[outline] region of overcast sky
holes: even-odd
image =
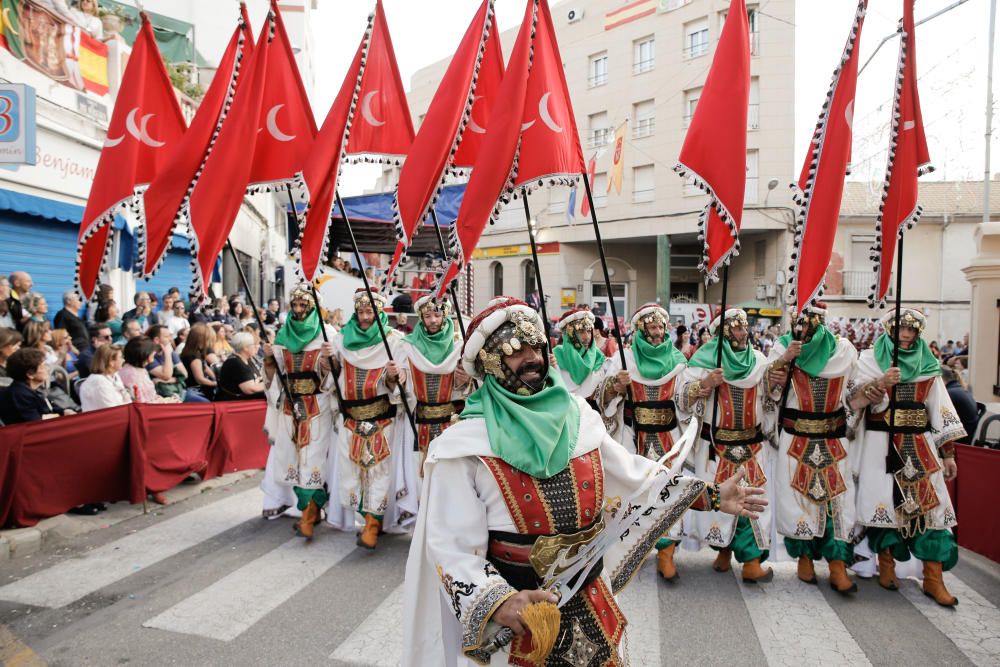
[[[918,75],[923,113],[932,160],[939,170],[926,178],[981,179],[984,166],[985,94],[989,0],[968,0],[965,4],[917,28]],[[852,0],[798,0],[796,15],[796,165],[800,164],[834,67],[841,52],[857,4]],[[481,0],[383,0],[404,84],[408,89],[411,75],[420,68],[451,55]],[[886,42],[860,78],[855,110],[854,179],[880,182],[884,171],[898,39]],[[320,0],[312,16],[316,78],[315,112],[321,124],[360,40],[373,0]],[[884,36],[893,34],[902,10],[902,0],[871,0],[862,36],[861,56],[864,63]],[[362,166],[345,166],[343,191],[354,194],[371,185],[378,170]],[[525,0],[496,0],[496,14],[500,30],[516,27],[522,18]],[[917,0],[917,21],[952,4],[954,0]],[[760,30],[767,31],[769,0],[760,1]],[[783,182],[798,174],[761,174],[761,178],[779,177]],[[626,3],[622,0],[608,0],[608,10]],[[994,139],[994,156],[1000,147]]]

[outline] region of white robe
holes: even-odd
[[[426,462],[420,512],[411,545],[405,578],[404,654],[402,664],[407,667],[472,664],[462,651],[488,643],[500,627],[488,619],[514,591],[498,573],[488,571],[486,556],[489,530],[513,532],[517,530],[497,483],[480,458],[493,456],[484,419],[467,419],[459,423],[434,440]],[[706,485],[692,477],[679,477],[651,514],[638,517],[632,528],[616,547],[604,555],[603,580],[615,595],[630,581],[659,537],[702,493]],[[656,474],[667,474],[666,469],[645,458],[629,454],[607,434],[598,415],[577,396],[581,417],[578,440],[573,453],[574,458],[599,448],[603,463],[605,498],[629,498],[635,491],[648,487]],[[445,580],[472,584],[470,592],[456,595],[454,603],[445,594]],[[509,655],[505,649],[494,654],[488,664],[507,664]],[[453,604],[461,605],[458,617],[453,610]]]
[[[709,545],[722,548],[731,544],[739,518],[719,512],[705,511],[694,514],[693,529],[695,535]],[[705,423],[711,423],[716,392],[712,392],[706,399],[691,401],[688,394],[688,384],[704,379],[711,370],[689,366],[685,370],[679,391],[679,407],[702,417]],[[710,443],[699,436],[692,455],[696,476],[710,484],[715,482],[718,460],[709,458]],[[772,509],[770,503],[756,520],[750,520],[758,547],[764,551],[770,548],[771,537],[770,533]],[[747,389],[761,384],[768,366],[766,359],[758,350],[752,350],[756,363],[754,368],[745,378],[727,383],[738,388]],[[768,430],[764,407],[766,388],[760,385],[756,395],[756,411],[758,422],[765,434]],[[770,448],[765,441],[754,458],[766,476],[769,471]],[[721,418],[721,412],[716,419],[716,424]]]
[[[772,470],[774,475],[770,488],[774,509],[777,534],[790,538],[805,539],[825,536],[827,503],[818,504],[809,500],[790,485],[799,462],[788,453],[795,436],[782,429],[778,441],[778,449]],[[836,539],[843,541],[852,541],[855,518],[855,488],[851,466],[851,442],[845,437],[840,440],[848,456],[840,461],[837,466],[846,487],[845,491],[831,500],[833,507],[833,526]],[[857,359],[857,351],[847,338],[838,338],[836,350],[817,377],[829,379],[844,377],[841,405],[849,411],[848,401],[849,383],[853,375]],[[777,387],[770,397],[776,402],[768,425],[777,428],[781,396],[784,387]],[[791,409],[800,410],[800,402],[793,383],[784,406]],[[769,361],[775,361],[785,353],[786,349],[779,340],[771,349]]]

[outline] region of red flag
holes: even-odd
[[[165,162],[170,150],[178,143],[185,130],[185,125],[175,93],[155,41],[151,24],[143,12],[141,26],[121,85],[80,228],[76,278],[77,288],[87,300],[91,297],[98,281],[100,271],[110,250],[110,224],[119,205],[132,202],[136,188],[148,185]]]
[[[274,28],[274,14],[269,12],[268,19],[262,28],[245,79],[238,87],[230,109],[222,124],[214,145],[189,196],[189,207],[194,263],[192,290],[206,294],[216,259],[227,239],[243,200],[253,162],[253,153],[258,131],[265,114],[261,112]]]
[[[223,109],[231,105],[237,86],[241,69],[246,73],[247,68],[241,68],[237,63],[248,63],[253,49],[253,39],[245,5],[241,3],[239,22],[220,61],[219,66],[190,126],[164,167],[139,199],[139,255],[142,261],[142,276],[151,276],[158,268],[169,246],[175,223],[188,218],[187,198],[218,133],[225,115]]]
[[[503,57],[493,17],[493,0],[483,0],[436,91],[412,146],[411,154],[403,165],[393,202],[395,227],[399,241],[388,275],[390,279],[419,225],[436,201],[448,169],[456,162],[469,166],[473,164],[480,144],[479,135],[485,134],[489,113],[503,76]]]
[[[437,288],[438,297],[443,296],[450,282],[468,261],[488,221],[498,214],[520,185],[543,185],[543,179],[552,183],[572,184],[585,167],[547,0],[533,0],[528,3],[523,21],[513,48],[482,147],[464,195],[458,218],[451,231],[452,250],[456,255]]]
[[[823,294],[825,274],[830,261],[841,205],[845,177],[848,171],[851,152],[854,103],[858,75],[859,43],[868,0],[860,0],[843,53],[834,72],[832,82],[816,127],[797,187],[795,199],[799,206],[790,271],[790,294],[797,299],[797,313]]]
[[[263,121],[258,131],[249,183],[253,185],[279,185],[292,182],[301,170],[316,135],[317,129],[286,30],[276,0],[271,0],[271,10],[274,16],[274,36],[268,60],[268,68],[262,108]]]
[[[750,83],[750,50],[748,20],[745,0],[732,0],[717,48],[675,169],[682,176],[692,178],[695,184],[710,196],[710,201],[699,218],[700,238],[705,244],[700,268],[705,272],[707,281],[718,281],[718,268],[728,263],[731,257],[739,251],[739,233],[745,197],[747,125]]]
[[[922,207],[917,204],[918,192],[918,177],[932,171],[922,120],[917,86],[915,29],[913,16],[914,0],[904,0],[903,31],[901,35],[888,161],[880,211],[876,224],[876,240],[872,249],[875,277],[868,305],[884,304],[892,270],[897,238],[918,221],[922,213]]]
[[[306,205],[304,214],[299,217],[300,233],[296,242],[302,272],[307,280],[314,280],[327,253],[330,216],[335,197],[341,162],[349,153],[402,156],[408,152],[413,138],[412,122],[392,48],[381,0],[377,1],[376,7],[351,66],[307,158],[299,183]]]
[[[597,154],[595,153],[588,162],[587,169],[587,175],[592,189],[596,170],[596,160]],[[581,215],[585,217],[590,214],[589,198],[584,197],[581,206]]]

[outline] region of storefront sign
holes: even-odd
[[[8,163],[34,165],[36,161],[36,135],[35,92],[33,88],[24,84],[0,84],[0,163]]]
[[[486,248],[476,248],[472,255],[472,259],[496,258],[502,257],[521,256],[526,256],[531,254],[531,247],[527,244],[522,245],[515,245],[501,246]],[[560,245],[559,242],[545,243],[537,244],[537,252],[539,255],[546,254],[558,254]]]
[[[561,307],[565,309],[574,307],[577,302],[577,290],[574,288],[563,288],[561,291]]]

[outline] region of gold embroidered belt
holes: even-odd
[[[298,372],[292,372],[287,374],[288,388],[293,396],[306,396],[318,394],[320,391],[320,380],[317,374],[312,371],[300,371]]]
[[[720,428],[715,428],[713,433],[708,424],[703,424],[701,434],[702,439],[713,441],[717,445],[732,447],[754,444],[763,441],[764,437],[762,432],[759,426],[754,426],[750,428],[739,430]]]
[[[638,431],[650,433],[671,431],[678,426],[674,403],[671,399],[663,401],[654,401],[636,402],[630,411],[626,411],[625,418],[625,423]]]
[[[383,396],[378,396],[371,399],[347,400],[343,401],[343,406],[346,413],[350,418],[356,421],[377,421],[394,417],[396,412],[396,406],[392,405],[387,397]]]
[[[464,401],[453,401],[438,403],[427,403],[418,401],[415,412],[415,422],[422,424],[430,424],[443,423],[451,421],[452,417],[464,408]]]
[[[488,560],[497,568],[508,583],[519,590],[535,589],[551,568],[554,576],[571,566],[578,552],[600,535],[606,525],[601,515],[592,525],[572,533],[559,533],[552,535],[532,535],[491,531],[488,546]],[[603,558],[586,574],[585,582],[589,583],[599,576],[603,568]]]
[[[924,404],[916,401],[897,402],[895,410],[889,409],[880,413],[870,413],[866,420],[866,427],[873,431],[888,431],[890,426],[890,414],[893,414],[893,430],[897,433],[915,434],[927,432],[929,425],[929,416]]]
[[[846,436],[846,414],[842,408],[833,412],[810,412],[787,408],[781,411],[782,419],[782,426],[785,431],[793,435],[817,439],[826,438],[837,438]]]

